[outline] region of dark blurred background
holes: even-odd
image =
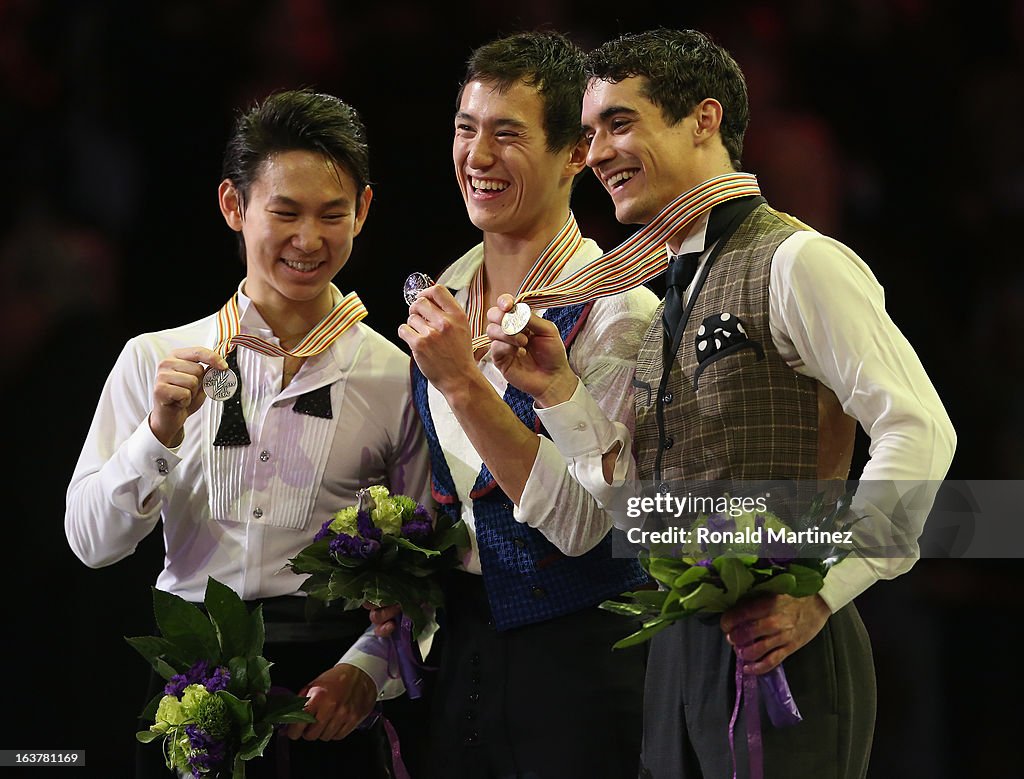
[[[772,203],[858,250],[886,289],[889,310],[924,362],[960,434],[953,479],[1018,479],[1024,465],[1024,408],[1017,378],[1024,351],[1024,278],[1017,247],[1024,202],[1024,67],[1024,1],[861,0],[687,3],[532,0],[503,4],[349,3],[324,0],[184,0],[169,2],[0,0],[0,146],[4,151],[0,240],[0,320],[4,337],[5,500],[10,560],[2,638],[5,666],[2,749],[86,749],[89,776],[129,777],[145,664],[121,638],[150,632],[149,589],[160,567],[162,544],[156,533],[131,558],[104,570],[88,570],[70,553],[62,529],[64,494],[106,375],[127,337],[197,319],[217,309],[236,287],[243,271],[216,204],[221,152],[237,111],[275,88],[310,86],[341,96],[359,109],[368,125],[375,196],[369,221],[337,283],[358,291],[371,312],[367,323],[393,339],[405,312],[398,289],[411,269],[435,274],[476,241],[453,180],[450,156],[451,116],[463,64],[472,48],[502,34],[541,27],[559,29],[587,48],[623,32],[663,25],[703,28],[733,53],[748,77],[753,112],[744,161]],[[858,601],[874,642],[880,690],[871,777],[1020,776],[1012,745],[1019,732],[1021,684],[1009,635],[1024,615],[1015,591],[1017,560],[923,560],[907,576],[875,586]],[[589,177],[579,186],[573,208],[584,231],[608,248],[632,231],[616,224],[608,199]]]

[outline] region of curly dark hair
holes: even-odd
[[[650,31],[627,34],[604,44],[587,55],[586,66],[590,78],[616,83],[632,76],[645,79],[641,94],[661,109],[663,116],[668,123],[675,124],[690,114],[699,102],[707,98],[716,99],[723,107],[721,137],[735,169],[740,170],[744,136],[749,119],[749,107],[745,79],[739,66],[729,53],[704,33],[694,30],[673,30],[661,28]]]
[[[500,92],[508,89],[520,82],[536,88],[543,102],[544,128],[548,150],[554,152],[574,146],[582,136],[580,119],[583,93],[587,83],[583,51],[562,34],[550,31],[536,31],[519,33],[490,42],[474,50],[467,62],[467,69],[456,100],[456,109],[460,105],[464,87],[474,80],[496,85]]]

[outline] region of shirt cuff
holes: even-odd
[[[858,557],[848,557],[834,566],[828,571],[819,594],[833,613],[844,607],[873,584],[881,578],[868,561]]]
[[[560,404],[545,408],[535,408],[535,412],[563,457],[574,458],[590,453],[602,454],[610,449],[618,439],[616,428],[585,388],[582,382],[578,380],[576,389],[570,399]]]
[[[567,473],[565,461],[554,444],[545,437],[539,436],[540,445],[532,468],[521,495],[518,505],[513,504],[513,516],[516,521],[532,526],[538,526],[536,520],[544,518],[550,513],[552,495],[561,489]],[[531,523],[530,518],[534,518],[535,522]]]
[[[159,509],[160,500],[158,490],[172,470],[182,462],[177,450],[168,449],[154,436],[146,417],[110,460],[117,464],[104,471],[104,480],[108,494],[115,496],[114,501],[120,510],[144,517]],[[130,502],[139,501],[139,505],[120,505],[117,498],[126,495],[136,495]],[[132,490],[124,491],[124,483],[135,482]]]
[[[400,678],[392,679],[389,673],[389,639],[382,639],[373,634],[371,628],[353,644],[338,662],[351,665],[366,673],[373,682],[377,691],[377,701],[397,697],[405,690]]]

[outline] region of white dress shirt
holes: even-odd
[[[91,568],[108,565],[130,555],[161,519],[167,555],[155,586],[194,602],[203,601],[208,576],[213,576],[247,599],[297,594],[303,578],[283,568],[335,511],[354,504],[357,489],[376,483],[421,501],[429,499],[429,459],[419,420],[411,403],[409,357],[362,322],[350,327],[326,350],[306,360],[290,384],[282,390],[283,359],[237,348],[244,416],[251,440],[250,446],[213,447],[224,405],[208,399],[186,422],[183,442],[172,451],[155,438],[148,423],[158,365],[174,348],[201,345],[213,348],[217,341],[216,314],[182,327],[137,336],[127,343],[104,386],[95,415],[67,493],[65,530],[74,553]],[[243,294],[244,281],[237,294],[242,332],[279,343],[251,300]],[[330,384],[332,420],[293,412],[298,396]],[[332,285],[335,304],[342,297]]]
[[[948,471],[956,441],[951,422],[916,353],[884,309],[884,291],[867,266],[851,249],[831,238],[810,230],[796,232],[779,245],[772,260],[769,284],[769,324],[773,342],[787,364],[797,372],[821,382],[835,393],[845,413],[857,420],[871,438],[869,457],[860,481],[892,482],[921,488],[931,496],[917,501],[909,519],[916,532],[907,557],[849,557],[831,569],[820,594],[834,613],[879,579],[890,579],[910,569],[919,554],[916,544],[938,485]],[[580,386],[570,401],[537,413],[569,464],[587,453],[606,452],[617,439],[622,445],[618,459],[632,459],[629,439],[581,435],[580,425],[594,434],[602,430],[598,407]],[[620,499],[622,494],[588,469],[575,474],[603,506]],[[683,242],[677,254],[702,251],[701,269],[713,247],[705,246],[706,216]],[[893,508],[875,499],[870,506],[855,502],[853,511],[886,515]],[[621,470],[635,473],[628,462]]]

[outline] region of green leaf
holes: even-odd
[[[644,606],[634,603],[623,603],[618,601],[606,600],[599,604],[599,608],[610,612],[625,616],[636,617],[645,615],[648,611]]]
[[[208,578],[204,602],[210,619],[215,627],[223,657],[229,658],[240,655],[247,656],[255,654],[252,650],[251,633],[252,629],[249,612],[242,600],[233,590],[212,577]]]
[[[250,615],[250,648],[251,656],[261,656],[265,641],[265,628],[262,610],[262,604],[258,604]]]
[[[242,699],[224,690],[214,693],[223,699],[236,726],[239,739],[242,743],[256,736],[253,726],[253,715],[252,706],[249,700]]]
[[[630,635],[618,641],[613,645],[613,649],[621,649],[641,644],[647,641],[659,632],[669,626],[670,622],[659,619],[647,623],[637,631]]]
[[[726,589],[726,598],[729,605],[735,604],[739,598],[749,590],[754,582],[754,576],[743,562],[735,557],[728,556],[717,558],[713,563],[719,572]]]
[[[663,590],[640,590],[624,594],[631,597],[637,602],[660,611],[670,592]]]
[[[753,586],[750,591],[758,593],[775,594],[790,594],[796,586],[796,577],[788,573],[780,573],[767,580]]]
[[[401,547],[430,557],[440,555],[440,550],[423,548],[402,537],[397,537],[393,540]]]
[[[274,694],[268,695],[265,709],[260,718],[261,723],[273,724],[297,722],[315,722],[317,718],[303,709],[308,698],[289,694]]]
[[[261,656],[247,658],[247,668],[249,687],[249,692],[260,692],[265,693],[269,690],[271,682],[270,672],[269,670],[272,665],[268,660]]]
[[[245,779],[246,775],[245,767],[245,763],[240,755],[235,757],[232,769],[232,779]]]
[[[262,755],[273,733],[272,726],[267,725],[264,733],[264,726],[260,727],[259,731],[255,733],[256,739],[247,744],[243,744],[243,748],[239,752],[239,757],[243,760],[248,760]]]
[[[149,743],[163,736],[164,734],[149,730],[136,732],[136,739],[141,743]]]
[[[217,664],[220,660],[220,648],[214,626],[198,607],[176,595],[162,591],[152,587],[154,612],[157,624],[164,638],[178,647],[177,654],[187,657],[191,663],[205,658]]]
[[[795,597],[804,597],[812,595],[818,592],[823,587],[823,577],[819,572],[810,568],[797,564],[793,563],[788,566],[789,573],[795,577],[795,585],[793,589],[789,594]]]
[[[699,611],[718,612],[723,611],[731,605],[725,594],[718,587],[706,582],[702,582],[697,589],[681,600],[686,611]]]
[[[691,583],[696,582],[706,577],[709,573],[708,569],[702,566],[694,565],[682,573],[672,582],[672,586],[677,589],[681,588]]]
[[[174,653],[176,646],[166,639],[161,637],[153,636],[143,636],[141,637],[126,637],[125,640],[151,664],[158,658]],[[175,658],[184,662],[188,662],[183,658]]]
[[[149,721],[155,721],[155,716],[160,702],[165,695],[162,690],[152,697],[140,715],[140,718]]]
[[[228,662],[228,666],[231,678],[228,684],[228,690],[241,698],[247,696],[249,692],[248,658],[243,656],[237,656],[232,658]]]
[[[649,559],[648,569],[651,576],[657,580],[671,586],[678,577],[684,573],[687,569],[685,564],[675,559],[654,557]]]

